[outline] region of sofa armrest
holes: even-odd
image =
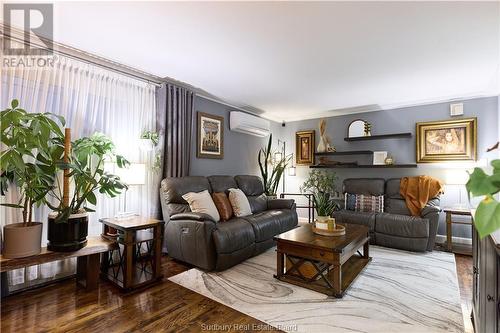
[[[440,198],[432,198],[421,211],[421,217],[429,220],[429,239],[427,249],[427,251],[432,251],[434,247],[435,241],[439,223],[439,216],[441,211],[440,204]]]
[[[209,221],[216,222],[210,215],[202,213],[187,212],[185,213],[181,213],[173,215],[170,218],[171,221],[185,220],[202,221]]]
[[[212,270],[215,268],[216,256],[216,252],[212,234],[217,227],[216,223],[210,220],[205,220],[201,221],[189,219],[180,219],[178,220],[171,220],[165,229],[165,240],[169,256],[176,259],[180,260],[207,270]],[[179,216],[184,214],[175,214]]]
[[[267,201],[267,205],[269,210],[274,209],[294,209],[295,207],[295,200],[291,199],[268,199]]]

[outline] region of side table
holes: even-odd
[[[453,208],[449,207],[442,210],[446,213],[446,251],[450,252],[467,255],[472,255],[472,246],[453,244],[452,241],[452,224],[470,225],[473,233],[474,231],[472,222],[472,217],[471,210],[466,208]],[[470,221],[455,221],[452,219],[452,215],[469,216],[471,219]]]
[[[139,216],[134,216],[126,219],[106,218],[98,220],[103,224],[102,237],[115,241],[119,245],[115,250],[111,250],[103,254],[101,265],[101,276],[125,291],[144,286],[158,281],[162,279],[161,268],[161,248],[163,236],[164,221],[146,218]]]

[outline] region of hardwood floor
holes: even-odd
[[[8,297],[1,302],[1,332],[107,332],[178,332],[229,331],[225,325],[241,325],[236,328],[231,326],[231,331],[254,331],[256,327],[263,327],[272,330],[268,325],[182,287],[167,280],[167,277],[175,275],[191,267],[164,256],[162,260],[162,268],[165,279],[160,283],[147,289],[127,294],[123,294],[111,284],[101,280],[98,291],[88,293],[76,286],[73,279]],[[473,332],[470,321],[472,286],[472,257],[456,255],[457,269],[463,310],[466,321],[466,332]]]
[[[457,267],[458,280],[460,289],[462,311],[464,318],[465,333],[473,333],[474,331],[470,315],[472,311],[472,292],[473,280],[472,257],[470,256],[455,254],[456,265]]]

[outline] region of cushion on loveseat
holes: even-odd
[[[411,238],[428,238],[429,234],[429,220],[423,218],[411,216],[383,213],[378,213],[376,217],[375,231],[380,233]]]
[[[160,190],[161,194],[162,206],[168,209],[168,216],[188,212],[190,211],[189,206],[186,200],[181,197],[187,193],[192,192],[198,193],[207,189],[211,194],[212,190],[211,187],[206,177],[198,176],[187,176],[189,177],[175,178],[167,178],[162,181]],[[166,219],[165,215],[163,219]]]
[[[225,176],[217,175],[215,176],[211,176],[207,177],[208,180],[212,189],[212,192],[224,192],[227,196],[228,192],[228,189],[233,188],[238,188],[236,181],[235,182],[234,177],[230,176]]]
[[[343,185],[343,193],[360,194],[377,196],[384,195],[385,180],[380,178],[350,178],[344,180]]]
[[[242,217],[252,225],[255,235],[256,242],[261,242],[272,238],[276,235],[285,231],[292,229],[296,224],[297,219],[296,212],[292,210],[270,210],[244,217]]]
[[[252,225],[242,218],[234,218],[222,223],[218,223],[216,229],[213,233],[213,237],[217,253],[231,253],[249,246],[255,242],[255,237]]]
[[[360,212],[344,210],[334,212],[333,216],[338,222],[343,223],[348,223],[364,225],[369,227],[369,231],[372,232],[375,230],[375,217],[376,213],[370,212]]]

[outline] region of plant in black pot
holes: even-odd
[[[65,172],[62,183],[58,181],[51,193],[56,198],[57,203],[47,203],[54,212],[49,215],[48,222],[48,249],[55,251],[75,251],[85,246],[87,242],[88,228],[88,212],[94,211],[89,205],[95,206],[97,202],[96,192],[112,197],[119,195],[126,187],[119,177],[105,171],[105,161],[115,162],[121,168],[130,164],[123,156],[115,154],[113,141],[101,133],[96,133],[89,137],[84,137],[70,143],[70,130],[66,128],[65,139],[65,149],[64,160],[57,166]],[[72,189],[70,193],[70,182]]]
[[[56,176],[56,163],[61,159],[64,149],[62,144],[63,134],[58,123],[64,125],[64,118],[48,113],[29,113],[19,107],[19,100],[12,100],[10,107],[0,112],[2,150],[0,154],[1,177],[0,175],[1,194],[4,195],[9,187],[15,187],[19,194],[19,201],[12,203],[5,203],[1,205],[22,210],[23,223],[10,223],[4,226],[4,243],[3,256],[10,258],[17,258],[39,254],[41,250],[42,222],[33,221],[33,210],[35,206],[40,206],[47,203],[47,195],[51,190]]]

